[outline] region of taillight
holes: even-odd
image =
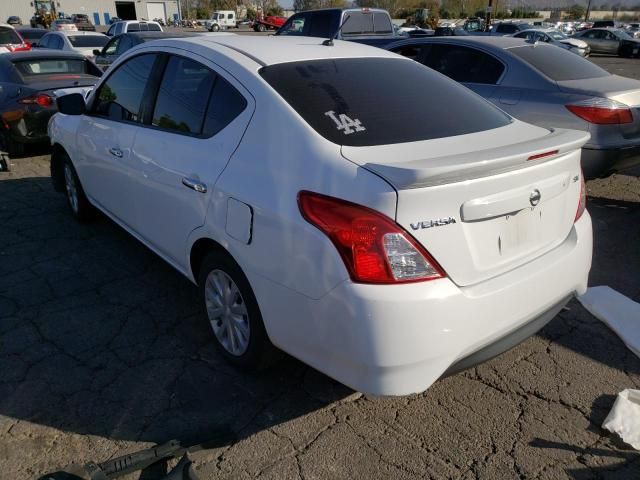
[[[583,173],[581,171],[581,185],[580,196],[578,205],[574,221],[574,223],[581,217],[584,212],[586,208],[586,186]]]
[[[303,190],[298,197],[299,208],[304,218],[329,237],[339,252],[353,281],[363,283],[386,284],[401,283],[432,280],[444,277],[444,272],[428,253],[400,226],[384,215],[372,209],[343,200]]]
[[[605,98],[593,98],[583,101],[566,105],[567,109],[579,117],[588,122],[596,124],[623,124],[633,122],[633,117],[631,111],[628,106],[617,101]]]
[[[36,104],[43,107],[48,107],[52,106],[54,102],[52,97],[46,94],[37,94],[18,100],[18,103],[25,104]]]
[[[5,45],[6,48],[11,52],[27,51],[31,50],[31,45],[27,43],[23,43],[21,44],[17,44]]]

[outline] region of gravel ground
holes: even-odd
[[[100,461],[174,438],[189,442],[209,440],[208,448],[192,455],[200,478],[344,479],[401,478],[640,479],[640,454],[600,427],[618,392],[625,388],[640,388],[640,362],[612,332],[573,301],[538,335],[484,365],[437,382],[425,393],[402,398],[373,398],[359,395],[290,357],[260,375],[243,374],[229,367],[213,350],[195,287],[104,216],[89,225],[79,225],[70,218],[63,197],[53,191],[48,176],[48,155],[14,159],[11,173],[0,173],[0,429],[0,477],[14,480],[29,479],[73,462]],[[638,179],[619,175],[588,183],[589,207],[594,223],[595,250],[590,285],[608,285],[640,302],[640,184]],[[640,73],[640,62],[628,61]]]

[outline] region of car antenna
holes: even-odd
[[[343,22],[342,23],[332,36],[328,39],[323,41],[321,45],[328,46],[334,46],[334,44],[333,40],[336,39],[343,27],[351,17],[352,16],[346,16]]]

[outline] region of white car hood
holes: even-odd
[[[587,43],[581,40],[573,38],[566,38],[568,39],[558,40],[562,43],[571,45],[579,48],[584,49],[588,47]]]

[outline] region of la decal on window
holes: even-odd
[[[345,135],[349,135],[356,132],[366,131],[366,128],[364,127],[359,119],[352,119],[345,114],[341,114],[337,115],[334,111],[327,111],[324,116],[328,116],[335,123],[337,130],[342,131]]]

